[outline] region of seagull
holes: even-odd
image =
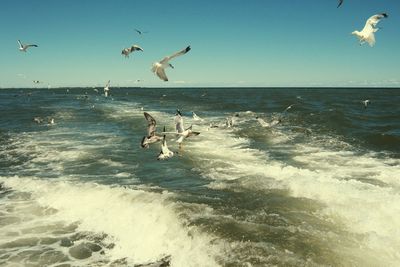
[[[190,46],[187,46],[186,48],[170,56],[165,57],[159,62],[157,62],[153,63],[152,69],[151,69],[160,79],[164,81],[168,81],[168,79],[165,73],[165,68],[169,67],[174,68],[169,62],[172,59],[181,55],[183,55],[187,53],[187,52],[191,50]]]
[[[109,88],[110,84],[110,80],[109,80],[104,88],[104,91],[105,97],[108,97],[108,93],[110,89]]]
[[[256,115],[256,119],[260,124],[261,126],[265,128],[268,127],[272,127],[280,123],[281,121],[281,119],[276,119],[274,120],[270,123],[269,123],[265,121],[261,118],[257,116]]]
[[[200,134],[200,132],[196,132],[192,131],[192,124],[189,128],[185,129],[184,128],[183,119],[180,110],[177,110],[177,112],[175,118],[175,127],[177,132],[180,136],[176,142],[180,144],[184,141],[183,140],[191,136],[196,136]]]
[[[365,110],[370,103],[371,103],[370,100],[366,99],[368,100],[361,101],[364,105]]]
[[[17,40],[19,45],[19,50],[22,52],[26,52],[29,47],[37,47],[39,46],[35,44],[31,44],[25,45],[27,44],[22,44],[20,40]]]
[[[148,125],[147,129],[148,133],[147,136],[144,136],[141,142],[141,147],[144,148],[149,148],[149,145],[156,142],[161,141],[163,138],[159,136],[156,135],[156,121],[149,113],[145,112],[144,111],[144,115],[147,121],[148,121]]]
[[[41,82],[37,80],[33,80],[33,83],[38,84]]]
[[[34,116],[33,121],[39,124],[43,122],[43,119],[40,117],[35,117]]]
[[[147,31],[140,31],[142,30],[135,29],[136,32],[140,35],[147,33],[149,32]]]
[[[159,160],[164,160],[173,157],[174,153],[168,149],[168,147],[166,141],[166,136],[164,133],[163,138],[161,145],[161,150],[157,158]],[[166,129],[164,125],[163,133],[164,132],[166,132]]]
[[[296,104],[293,104],[289,106],[283,111],[283,113],[286,112],[294,106]]]
[[[337,8],[338,8],[342,5],[344,0],[339,0],[339,2]]]
[[[366,41],[372,48],[375,44],[375,37],[374,33],[378,31],[380,27],[376,27],[376,26],[382,18],[386,18],[389,16],[385,13],[381,13],[370,17],[366,22],[365,26],[361,32],[357,31],[353,31],[352,34],[356,36],[359,40],[360,45],[364,44]]]
[[[140,46],[136,45],[132,45],[132,46],[128,48],[124,48],[121,53],[123,56],[124,54],[126,58],[129,58],[129,54],[135,51],[142,51],[142,52],[144,51]]]
[[[204,121],[204,119],[200,118],[197,114],[196,115],[194,111],[192,111],[193,120],[198,121]]]

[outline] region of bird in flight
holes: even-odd
[[[339,2],[337,8],[338,8],[342,5],[344,0],[339,0]]]
[[[161,61],[153,63],[152,69],[151,69],[153,73],[155,73],[160,79],[164,81],[168,81],[168,77],[167,77],[165,72],[165,68],[169,67],[174,68],[169,62],[170,60],[174,58],[185,54],[192,49],[188,45],[186,48],[170,56],[164,57]]]
[[[169,149],[167,145],[166,139],[166,135],[164,133],[161,146],[161,150],[157,158],[159,160],[164,160],[173,157],[174,153],[171,151]],[[163,133],[164,132],[166,132],[166,129],[164,125]]]
[[[376,41],[375,38],[375,34],[379,29],[380,28],[375,26],[380,22],[381,19],[386,18],[389,16],[385,13],[381,13],[381,14],[374,15],[369,18],[366,22],[365,26],[361,32],[357,31],[353,31],[352,34],[356,36],[359,40],[359,44],[361,45],[365,43],[366,42],[372,47],[374,46]]]
[[[371,102],[371,101],[367,99],[367,100],[362,101],[362,102],[364,105],[365,110],[367,107]]]
[[[38,47],[38,45],[34,44],[22,44],[20,40],[17,40],[19,45],[19,50],[22,52],[26,52],[29,47]]]
[[[163,140],[163,137],[159,136],[156,135],[156,121],[149,113],[145,112],[144,113],[145,119],[146,119],[148,123],[147,130],[147,135],[142,138],[141,145],[142,148],[149,148],[149,145],[156,142]]]
[[[147,33],[148,33],[148,31],[144,31],[137,29],[134,30],[140,35]]]
[[[109,90],[110,84],[110,80],[109,80],[104,88],[104,93],[105,97],[108,97],[109,92],[110,88]]]
[[[132,46],[128,48],[124,48],[121,53],[123,56],[124,54],[126,58],[128,58],[130,53],[134,52],[135,51],[142,51],[142,52],[144,51],[140,46],[136,45],[132,45]]]

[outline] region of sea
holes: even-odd
[[[400,266],[400,89],[372,88],[111,88],[109,97],[105,97],[102,88],[67,88],[47,89],[16,88],[0,90],[0,266],[50,266],[54,267],[85,266],[206,266],[363,266]],[[156,119],[158,136],[166,126],[166,143],[175,156],[165,161],[156,160],[162,147],[160,141],[145,149],[140,146],[142,138],[148,134],[144,111]],[[176,140],[174,118],[178,108],[186,126],[201,134],[185,139],[180,148]],[[263,128],[256,117],[268,123],[280,119],[280,124]],[[202,118],[194,121],[192,112]],[[362,101],[368,99],[370,103],[366,108]]]

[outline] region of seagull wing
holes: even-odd
[[[142,34],[142,32],[140,30],[136,29],[135,30],[138,34]]]
[[[130,49],[132,50],[130,51],[134,51],[138,50],[143,52],[144,51],[141,47],[137,45],[133,45]]]
[[[156,127],[156,121],[149,113],[145,112],[144,111],[144,115],[145,117],[148,122],[148,136],[152,136],[155,135]]]
[[[175,127],[177,132],[179,133],[183,133],[184,131],[183,118],[178,114],[177,116],[176,114],[175,121]]]
[[[368,24],[375,28],[377,24],[378,24],[381,19],[386,18],[389,16],[385,13],[380,13],[382,14],[379,14],[372,16],[367,20],[366,25],[368,25]]]
[[[164,68],[160,67],[159,67],[155,69],[155,73],[156,73],[158,77],[164,81],[168,81],[168,77],[166,75]]]
[[[342,5],[344,0],[339,0],[339,2],[337,8],[338,8]]]
[[[38,45],[33,44],[29,44],[24,46],[28,48],[29,47],[38,47]]]
[[[23,48],[23,46],[20,40],[17,40],[18,43],[21,49]]]
[[[165,57],[164,59],[159,62],[164,65],[165,64],[170,60],[176,57],[186,54],[187,52],[191,50],[190,46],[187,46],[186,48],[170,56]]]

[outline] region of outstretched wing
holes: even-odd
[[[157,67],[155,71],[158,77],[164,81],[168,81],[168,77],[166,75],[164,68],[160,67]]]
[[[156,121],[149,113],[145,112],[144,111],[144,115],[145,117],[148,122],[148,136],[152,136],[155,135],[156,127]]]
[[[140,46],[136,45],[132,45],[130,49],[132,50],[130,51],[137,51],[138,50],[143,52],[144,51]]]
[[[389,16],[385,13],[380,13],[382,14],[379,14],[372,16],[367,20],[366,25],[368,24],[375,28],[377,24],[378,24],[381,19],[386,18]]]
[[[339,2],[337,8],[338,8],[343,4],[343,0],[339,0]]]
[[[23,46],[20,40],[17,40],[18,43],[21,49],[23,48]]]
[[[38,47],[38,45],[33,44],[29,44],[24,46],[28,48],[29,47]]]
[[[165,57],[164,59],[160,61],[161,64],[165,64],[170,60],[174,58],[185,54],[189,51],[191,50],[190,46],[187,46],[186,48],[170,56]]]
[[[184,132],[183,117],[182,119],[181,115],[177,114],[175,118],[175,127],[177,132],[180,133]]]

